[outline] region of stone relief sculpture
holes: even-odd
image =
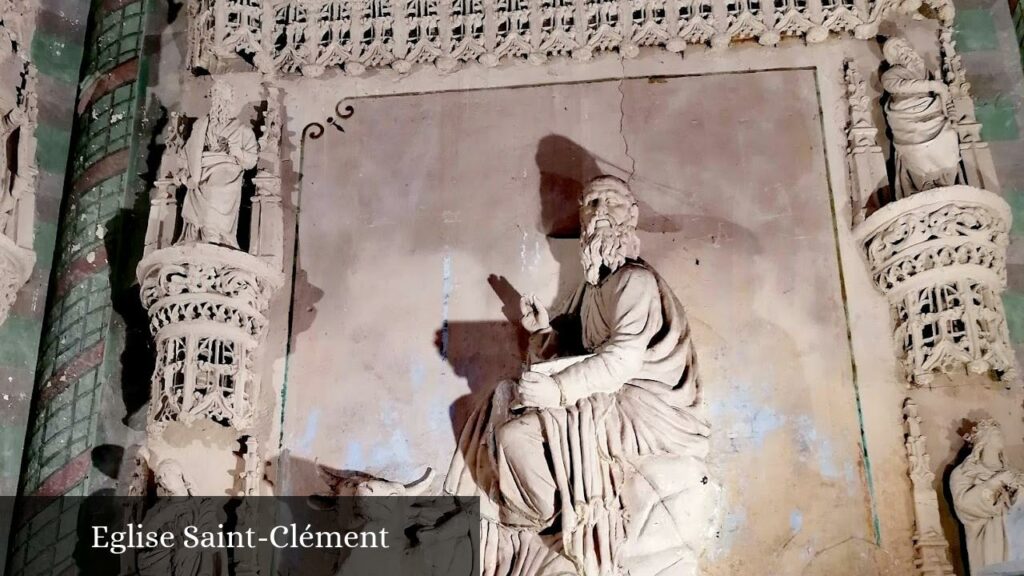
[[[232,88],[224,82],[215,82],[210,91],[211,108],[209,114],[195,123],[190,137],[184,146],[187,193],[182,209],[183,228],[179,242],[204,242],[238,248],[237,229],[242,197],[243,173],[255,167],[259,155],[255,133],[236,118],[237,110]]]
[[[977,423],[965,439],[973,448],[965,460],[954,469],[950,477],[950,488],[957,517],[963,525],[966,538],[969,565],[972,574],[981,574],[984,567],[1004,562],[1009,559],[1009,553],[1005,522],[1010,507],[1016,503],[1020,489],[1024,484],[1024,475],[1007,467],[1004,457],[1004,438],[999,424],[994,420],[988,419]]]
[[[588,183],[580,203],[581,254],[586,280],[556,317],[551,317],[535,297],[523,297],[523,325],[531,334],[531,367],[515,382],[505,381],[478,407],[464,430],[444,488],[451,494],[479,494],[483,499],[484,574],[660,574],[693,574],[708,520],[703,502],[711,489],[703,461],[708,449],[709,426],[698,416],[699,387],[693,345],[685,312],[669,286],[639,254],[637,201],[624,181],[606,175]]]
[[[951,104],[949,87],[941,80],[933,78],[923,59],[904,38],[895,37],[886,41],[883,47],[884,57],[891,67],[881,75],[883,89],[890,94],[885,107],[886,118],[892,133],[895,152],[895,173],[894,192],[896,198],[903,198],[914,193],[957,183],[960,159],[959,145],[957,133],[950,121],[948,111]]]
[[[327,493],[309,499],[310,506],[319,510],[339,510],[339,525],[352,521],[338,506],[337,497],[351,497],[355,515],[362,523],[360,531],[379,532],[382,528],[393,534],[402,533],[393,545],[401,551],[384,556],[363,550],[355,550],[342,561],[335,573],[339,575],[367,573],[371,567],[374,573],[389,574],[415,574],[445,576],[475,575],[472,562],[478,555],[464,548],[472,543],[468,536],[466,523],[451,519],[451,506],[458,506],[458,501],[445,496],[424,496],[434,478],[434,471],[428,467],[420,478],[407,484],[383,479],[364,473],[339,471],[317,463],[317,474],[330,489]],[[402,497],[423,497],[417,503]]]

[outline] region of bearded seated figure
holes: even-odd
[[[445,485],[452,494],[482,496],[485,521],[481,533],[484,575],[557,574],[695,574],[701,541],[708,528],[708,498],[712,489],[705,468],[709,428],[695,413],[699,389],[690,330],[683,308],[664,280],[639,255],[637,202],[624,181],[606,175],[588,183],[580,207],[582,257],[586,280],[554,320],[532,295],[522,298],[523,325],[531,334],[531,368],[516,381],[501,382],[476,410],[463,432]]]

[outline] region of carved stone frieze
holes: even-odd
[[[764,45],[775,45],[784,37],[803,37],[808,43],[822,42],[832,33],[852,33],[859,39],[873,38],[887,11],[916,11],[922,2],[912,5],[904,0],[829,3],[782,0],[773,4],[744,0],[595,0],[189,0],[189,51],[187,60],[190,68],[213,70],[240,54],[248,57],[265,73],[297,73],[314,77],[333,67],[342,67],[347,74],[360,75],[368,69],[389,67],[403,74],[417,64],[431,64],[444,73],[470,61],[489,66],[516,59],[540,64],[552,57],[566,56],[578,61],[590,60],[597,52],[616,51],[628,58],[636,57],[641,47],[660,47],[672,52],[682,52],[688,44],[706,44],[719,49],[735,41],[754,39]]]
[[[909,380],[919,385],[929,385],[935,373],[969,372],[979,374],[993,371],[1002,381],[1009,382],[1015,377],[1014,361],[1000,295],[1006,284],[1006,251],[1011,214],[1009,205],[995,194],[972,187],[958,185],[921,192],[889,204],[876,211],[854,230],[867,259],[875,285],[888,297],[892,307],[898,352]]]

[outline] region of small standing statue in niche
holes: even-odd
[[[561,314],[552,317],[532,295],[522,298],[522,324],[531,334],[531,366],[517,382],[503,381],[471,417],[463,432],[444,487],[451,494],[482,495],[482,512],[488,523],[482,533],[486,574],[694,574],[707,521],[704,494],[710,489],[704,461],[708,447],[709,426],[696,414],[699,392],[694,349],[685,312],[669,286],[639,255],[637,201],[625,181],[604,175],[587,184],[580,202],[581,258],[586,278]]]
[[[883,55],[891,67],[881,75],[882,87],[890,96],[884,110],[892,133],[895,152],[895,198],[901,199],[922,191],[955,184],[959,170],[960,157],[958,136],[949,118],[948,107],[950,103],[948,87],[940,80],[935,80],[927,68],[924,60],[904,38],[891,38],[883,45]]]
[[[1020,473],[1007,467],[1004,460],[1004,438],[998,423],[989,419],[979,422],[964,439],[972,445],[972,450],[965,460],[954,469],[949,479],[955,512],[964,527],[966,537],[970,570],[972,574],[981,574],[982,568],[1009,560],[1009,549],[1005,523],[1009,509],[1015,503],[1024,479]]]
[[[197,532],[219,532],[216,500],[194,497],[192,487],[179,463],[172,459],[165,459],[158,465],[155,475],[156,489],[158,500],[145,514],[142,524],[142,530],[147,532],[172,533],[179,545],[168,547],[157,547],[143,550],[137,555],[138,576],[227,576],[227,557],[224,549],[207,549],[200,547],[189,549],[181,545],[185,528],[191,526],[197,528]]]
[[[7,110],[0,118],[0,234],[8,234],[13,220],[15,210],[19,200],[28,187],[32,174],[19,174],[16,163],[21,160],[16,157],[18,146],[18,136],[19,128],[25,123],[27,116],[22,107],[5,103],[0,100],[0,111]]]
[[[196,121],[185,147],[187,192],[182,211],[183,227],[179,242],[202,242],[238,248],[237,231],[244,173],[255,166],[258,158],[258,147],[254,132],[237,119],[233,91],[228,84],[217,81],[210,90],[211,109],[207,116]]]

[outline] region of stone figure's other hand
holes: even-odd
[[[522,315],[521,324],[527,331],[533,334],[550,329],[550,325],[549,314],[543,305],[538,302],[536,296],[531,293],[522,297],[520,301],[520,308]]]
[[[538,372],[527,371],[522,374],[518,384],[518,390],[519,404],[524,407],[550,408],[562,406],[562,393],[559,386],[552,376]]]

